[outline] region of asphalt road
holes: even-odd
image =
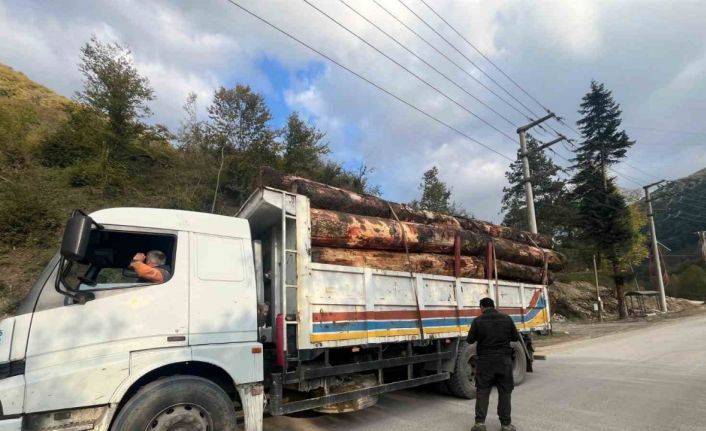
[[[678,320],[661,322],[646,328],[595,339],[554,346],[546,350],[548,360],[536,362],[535,371],[513,392],[513,421],[520,431],[589,430],[706,430],[706,316],[696,316]],[[383,395],[376,406],[358,412],[336,415],[311,415],[269,418],[265,420],[265,431],[305,431],[328,430],[405,431],[422,430],[426,431],[469,430],[473,421],[473,401],[461,400],[422,388]],[[489,431],[501,429],[495,416],[487,418]],[[490,411],[495,412],[496,399],[494,391]]]

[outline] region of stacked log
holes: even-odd
[[[314,262],[400,271],[409,271],[439,275],[454,275],[473,278],[484,278],[489,275],[486,255],[489,242],[494,247],[496,260],[491,269],[497,267],[498,279],[542,283],[552,276],[547,270],[558,271],[564,267],[564,256],[552,250],[553,244],[551,238],[466,217],[453,216],[414,208],[408,205],[390,202],[377,197],[355,193],[300,177],[283,174],[265,167],[260,173],[259,186],[275,188],[307,196],[310,201],[312,258]],[[460,245],[459,266],[456,270],[455,241]]]
[[[313,247],[312,252],[312,259],[316,262],[329,264],[379,269],[397,271],[409,271],[408,260],[405,253],[371,250],[363,250],[320,247]],[[455,276],[454,261],[454,256],[429,253],[410,253],[409,258],[413,272],[435,275]],[[498,279],[536,283],[542,283],[544,274],[541,268],[497,260]],[[461,256],[458,276],[470,278],[486,278],[485,259],[473,256]]]
[[[392,219],[398,218],[402,221],[424,224],[443,225],[488,235],[495,238],[500,238],[544,248],[553,248],[553,242],[550,237],[510,228],[471,218],[454,216],[414,208],[409,205],[392,202],[373,196],[364,195],[320,183],[301,177],[283,174],[278,171],[268,168],[263,168],[260,173],[259,186],[271,187],[307,196],[310,200],[312,208],[331,210],[353,214]]]
[[[405,241],[410,252],[421,252],[445,254],[454,254],[454,238],[458,234],[461,241],[461,255],[484,256],[490,236],[457,228],[397,221],[378,217],[361,216],[334,211],[311,209],[311,245],[352,249],[367,249],[397,251],[405,251]],[[541,267],[546,259],[549,269],[560,270],[563,266],[563,257],[557,252],[499,238],[493,238],[497,259],[520,264]]]

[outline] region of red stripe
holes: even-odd
[[[387,311],[372,311],[350,312],[327,312],[313,313],[313,322],[361,321],[372,320],[394,320],[398,319],[411,320],[419,318],[417,310],[389,310]],[[457,317],[475,317],[481,314],[480,309],[466,309],[457,311],[454,309],[440,309],[438,310],[421,310],[422,318],[441,318],[448,317],[452,318]],[[521,308],[500,308],[499,311],[508,314],[517,314],[521,313]]]

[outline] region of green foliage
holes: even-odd
[[[81,49],[81,62],[78,67],[83,76],[83,90],[77,93],[78,100],[86,104],[107,117],[111,132],[109,144],[115,149],[122,149],[137,132],[138,119],[152,115],[147,103],[154,99],[154,93],[147,78],[140,75],[133,62],[130,50],[117,43],[104,43],[98,40],[95,35]]]
[[[422,192],[420,199],[412,201],[411,205],[415,208],[453,215],[467,215],[466,211],[457,204],[451,201],[451,189],[442,181],[438,177],[439,172],[437,167],[435,166],[423,173],[422,181],[419,185],[419,188]]]
[[[617,188],[613,178],[609,178],[607,172],[609,167],[624,158],[629,147],[635,144],[620,127],[622,121],[619,106],[613,99],[611,93],[602,85],[592,80],[590,92],[584,96],[579,112],[583,116],[577,123],[581,131],[583,140],[576,151],[575,159],[577,172],[572,181],[574,186],[574,196],[578,203],[579,229],[577,241],[582,244],[593,246],[600,261],[603,256],[610,262],[613,270],[621,319],[626,317],[622,288],[624,284],[626,267],[640,259],[644,238],[639,233],[639,214],[629,209],[625,197]]]
[[[667,289],[667,293],[671,296],[686,298],[694,300],[706,300],[706,270],[702,264],[688,264],[683,268],[673,273],[670,278],[670,283]]]
[[[590,92],[584,96],[578,112],[583,116],[577,123],[584,140],[579,147],[576,153],[576,160],[579,167],[583,167],[596,165],[601,167],[604,177],[608,167],[618,162],[625,157],[627,150],[635,143],[629,139],[625,131],[619,129],[622,123],[620,106],[613,100],[611,92],[605,88],[604,84],[592,80]]]
[[[704,214],[706,210],[706,168],[684,178],[669,182],[652,192],[653,206],[655,210],[655,222],[660,242],[672,249],[675,254],[698,254],[698,238],[694,232],[706,230],[706,220],[704,220]]]
[[[145,124],[142,119],[150,113],[147,103],[154,98],[147,79],[141,76],[132,62],[129,51],[118,44],[105,44],[94,38],[82,48],[80,70],[84,76],[84,88],[77,96],[79,102],[71,102],[34,83],[18,72],[0,65],[0,262],[4,270],[0,316],[17,301],[49,251],[55,249],[64,219],[77,207],[88,211],[117,206],[143,206],[217,212],[232,215],[252,190],[254,180],[261,166],[265,165],[306,176],[361,193],[379,193],[379,189],[369,183],[370,170],[364,166],[352,171],[326,157],[329,151],[322,132],[293,114],[282,131],[270,125],[271,114],[263,96],[244,86],[217,89],[206,120],[198,119],[197,98],[191,94],[185,106],[186,116],[175,136],[165,126]]]
[[[558,176],[560,169],[544,152],[539,150],[540,142],[528,134],[527,139],[528,160],[530,168],[535,204],[535,210],[538,228],[540,233],[552,236],[559,244],[571,234],[572,225],[575,221],[576,211],[574,204],[569,198],[566,181]],[[520,230],[529,230],[527,219],[527,209],[523,176],[523,166],[519,149],[517,158],[505,173],[509,186],[503,188],[502,211],[504,215],[503,224]]]
[[[27,245],[45,245],[52,239],[52,233],[60,224],[60,213],[50,190],[45,187],[37,187],[32,181],[36,177],[27,177],[23,178],[18,177],[12,181],[4,182],[0,188],[0,239],[0,244],[12,246]]]
[[[42,142],[39,151],[39,159],[44,166],[51,167],[66,167],[80,163],[95,157],[105,145],[108,133],[104,118],[97,112],[85,106],[69,106],[67,110],[68,120],[60,125],[55,132],[46,137]]]
[[[284,134],[284,143],[283,166],[284,170],[298,175],[309,176],[313,176],[321,164],[321,159],[330,152],[328,145],[322,141],[326,134],[318,130],[314,126],[309,126],[303,121],[299,117],[297,113],[292,113],[288,119]]]

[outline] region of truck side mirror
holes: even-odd
[[[82,261],[85,257],[91,231],[91,225],[94,223],[90,217],[81,213],[75,212],[67,222],[62,241],[60,252],[61,256],[70,261]]]

